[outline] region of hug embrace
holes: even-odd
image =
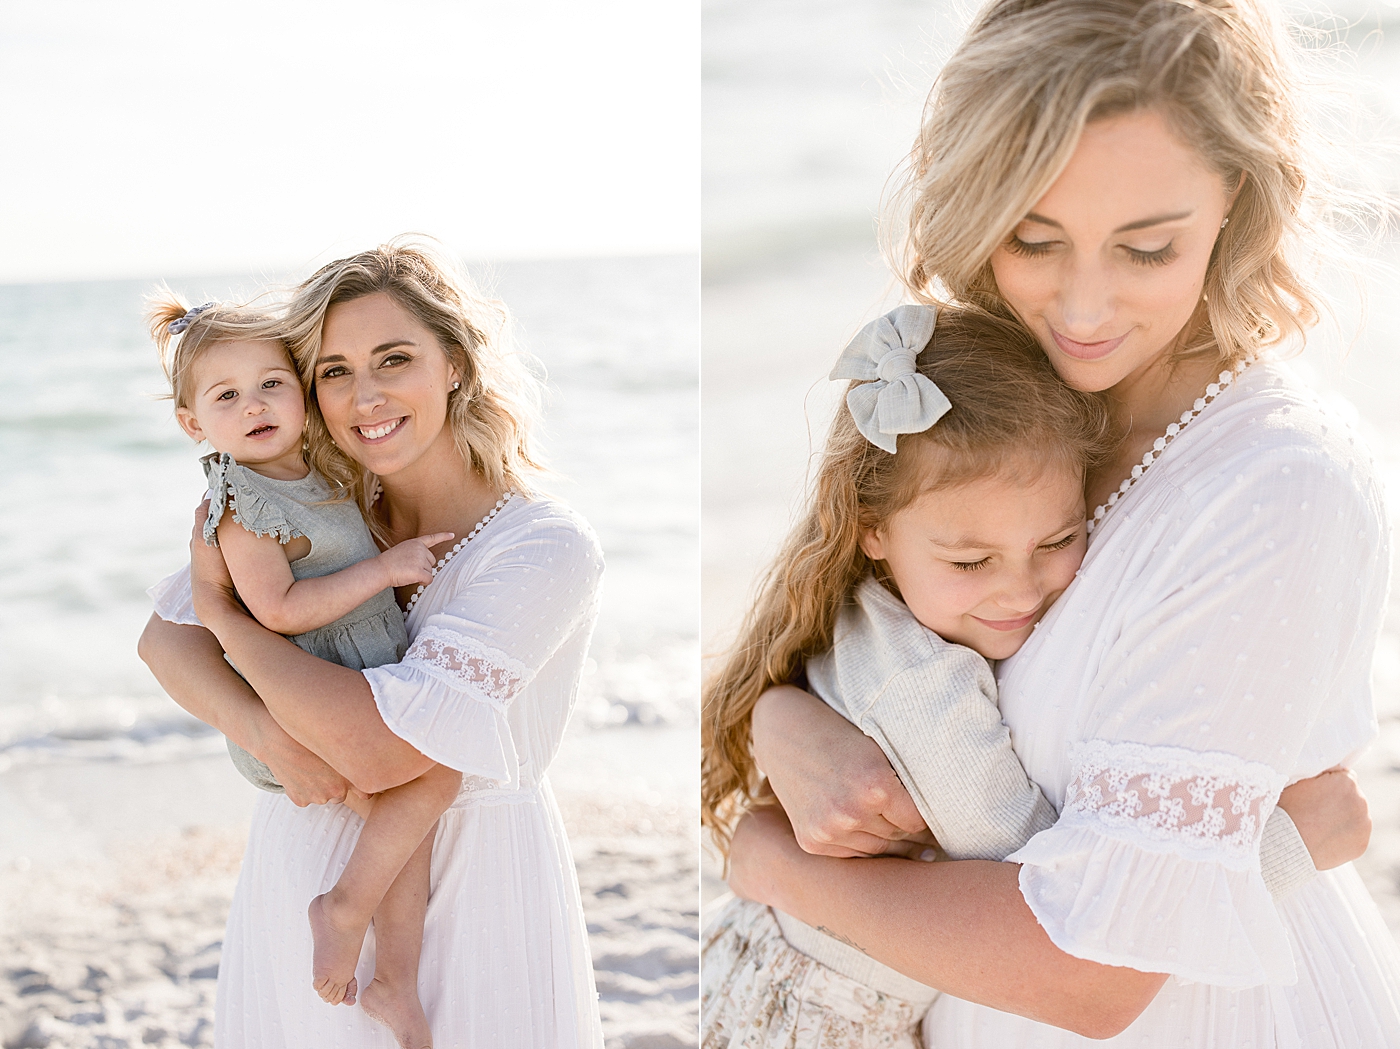
[[[219,963],[215,1044],[231,1047],[603,1046],[598,1006],[578,886],[560,814],[545,775],[569,718],[597,612],[602,560],[592,529],[567,507],[538,493],[532,432],[538,385],[504,346],[505,310],[479,294],[434,246],[402,239],[323,266],[274,311],[213,302],[193,307],[162,291],[147,312],[183,430],[214,449],[203,461],[211,493],[190,544],[191,564],[152,588],[157,610],[141,639],[140,652],[172,698],[226,735],[238,771],[261,790]]]
[[[895,201],[890,251],[909,302],[861,331],[831,373],[852,383],[829,432],[806,508],[762,581],[739,636],[705,686],[702,814],[726,857],[732,898],[702,932],[702,1044],[707,1047],[1024,1046],[1358,1047],[1400,1045],[1400,952],[1352,866],[1370,834],[1365,806],[1345,766],[1376,734],[1369,678],[1390,576],[1388,522],[1368,452],[1286,366],[1322,307],[1298,260],[1330,242],[1326,220],[1337,199],[1316,160],[1292,44],[1267,0],[995,0],[983,8],[940,74]]]

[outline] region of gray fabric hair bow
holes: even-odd
[[[211,301],[191,308],[181,317],[169,323],[168,330],[171,334],[182,334],[200,314],[214,307],[218,303]]]
[[[908,305],[899,307],[864,327],[843,351],[829,378],[863,380],[862,384],[850,388],[846,402],[860,433],[875,445],[892,454],[897,451],[897,434],[920,433],[935,424],[952,406],[936,384],[916,370],[916,357],[933,338],[937,310],[929,306]]]

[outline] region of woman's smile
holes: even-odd
[[[1106,357],[1119,347],[1129,335],[1125,334],[1112,339],[1093,342],[1078,342],[1050,328],[1050,333],[1056,344],[1066,355],[1085,361],[1095,361]]]
[[[407,416],[401,416],[382,423],[363,424],[352,427],[364,443],[381,443],[398,431],[402,423],[406,422]]]

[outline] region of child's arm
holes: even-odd
[[[430,582],[436,560],[429,548],[454,537],[451,533],[438,533],[407,540],[385,552],[325,576],[296,580],[292,573],[286,547],[273,535],[259,537],[228,517],[218,527],[218,541],[239,596],[255,618],[271,631],[291,635],[311,631],[339,619],[386,588]]]

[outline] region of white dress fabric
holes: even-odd
[[[1080,573],[1019,652],[1000,667],[1000,707],[1026,771],[1061,808],[1058,822],[1015,853],[1023,896],[1050,938],[1067,953],[1102,963],[1173,974],[1148,1008],[1121,1036],[1099,1042],[944,995],[925,1017],[924,1040],[933,1049],[1099,1046],[1243,1048],[1400,1046],[1400,951],[1351,865],[1323,873],[1275,902],[1259,875],[1259,836],[1283,786],[1349,760],[1376,732],[1369,678],[1389,577],[1389,529],[1369,457],[1352,433],[1281,365],[1256,363],[1185,430],[1097,528]]]
[[[407,623],[411,646],[401,663],[363,670],[388,728],[430,757],[465,774],[461,796],[439,821],[418,989],[438,1048],[602,1049],[603,1039],[577,879],[560,814],[545,775],[570,715],[597,611],[602,558],[588,525],[561,504],[516,496],[439,574],[423,592]],[[225,937],[219,975],[214,1044],[223,1049],[394,1049],[391,1033],[355,1007],[325,1005],[311,988],[312,944],[306,912],[310,900],[335,884],[358,838],[362,820],[342,804],[297,808],[283,795],[262,794],[258,802]],[[362,989],[372,979],[374,942],[372,929],[356,972]],[[164,590],[178,600],[178,585]]]

